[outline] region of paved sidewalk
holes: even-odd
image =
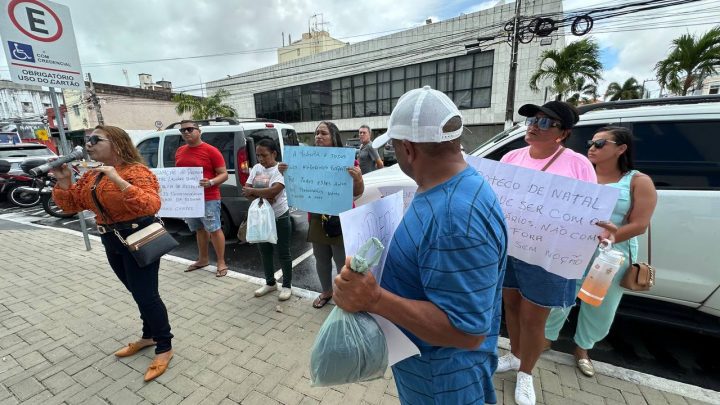
[[[107,265],[101,243],[93,241],[93,251],[87,252],[80,237],[55,230],[25,227],[13,230],[0,226],[0,404],[195,404],[398,404],[397,392],[390,371],[379,381],[328,388],[311,388],[309,378],[309,353],[315,334],[332,306],[319,310],[312,309],[309,299],[293,297],[290,301],[279,303],[274,295],[253,299],[252,292],[258,286],[244,278],[217,278],[207,271],[184,273],[182,262],[163,260],[161,267],[161,294],[168,308],[175,338],[173,342],[176,353],[168,371],[154,382],[144,383],[142,377],[153,355],[152,349],[126,359],[116,359],[111,353],[139,336],[140,326],[136,305]],[[658,390],[667,386],[665,379],[642,378],[644,386],[626,381],[637,377],[615,378],[600,374],[593,378],[581,377],[565,354],[550,353],[541,359],[536,370],[536,390],[539,404],[699,404],[698,399],[720,403],[720,394],[690,387],[688,392],[694,399]],[[513,404],[514,374],[508,373],[495,377],[500,404]],[[607,373],[618,375],[610,366]]]

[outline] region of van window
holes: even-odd
[[[283,139],[283,144],[286,145],[291,145],[295,146],[299,145],[299,141],[295,130],[291,129],[283,128],[281,131]]]
[[[254,142],[247,142],[248,149],[249,149],[251,145],[255,145],[259,140],[264,139],[270,139],[278,143],[279,148],[278,137],[278,131],[274,128],[261,128],[263,129],[247,130],[244,131],[246,139],[248,138],[252,138]],[[255,156],[255,149],[247,151],[250,158],[251,167],[257,163]],[[282,161],[282,151],[281,149],[276,161]]]
[[[178,148],[186,143],[184,141],[180,135],[168,135],[164,137],[163,154],[163,166],[167,168],[175,167],[175,156]]]
[[[157,168],[158,162],[159,137],[154,137],[141,142],[137,147],[147,166],[151,168]]]
[[[678,121],[634,123],[632,128],[635,139],[634,147],[635,151],[635,164],[637,169],[649,175],[659,189],[720,189],[720,139],[717,135],[717,129],[720,124],[720,120],[713,121]]]
[[[235,165],[234,142],[235,132],[204,132],[202,135],[202,140],[207,143],[217,148],[221,153],[225,161],[226,167],[229,170],[235,170],[236,164]]]
[[[521,136],[516,139],[502,146],[490,153],[485,157],[489,159],[498,161],[507,153],[513,150],[521,148],[527,146],[527,144],[524,139],[524,136]]]

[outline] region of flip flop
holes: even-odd
[[[193,264],[187,267],[184,271],[185,272],[189,272],[203,268],[208,266],[209,264],[210,263],[203,265],[201,265]]]
[[[313,307],[317,309],[319,309],[325,306],[332,298],[332,296],[324,297],[323,298],[320,294],[314,301],[313,303]]]
[[[216,272],[216,277],[222,277],[226,276],[229,269],[228,267],[224,267],[226,268],[218,269]]]

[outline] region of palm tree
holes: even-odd
[[[717,67],[720,63],[720,25],[710,30],[700,37],[696,37],[689,34],[685,34],[673,40],[670,52],[666,58],[655,65],[658,81],[661,85],[684,96],[692,88],[701,85],[706,76],[717,73]]]
[[[618,82],[613,82],[609,84],[604,97],[606,100],[609,96],[611,101],[637,99],[642,98],[642,93],[643,89],[634,77],[630,77],[621,86]]]
[[[561,100],[572,90],[578,78],[582,78],[595,84],[601,79],[602,64],[599,60],[599,45],[591,38],[587,38],[571,43],[561,50],[547,50],[542,53],[538,70],[530,77],[530,87],[534,92],[539,90],[538,84],[541,80],[548,79],[552,81],[552,88],[557,95],[556,99]]]
[[[193,120],[200,120],[218,117],[235,117],[237,114],[234,108],[226,104],[222,104],[222,100],[226,98],[230,95],[226,90],[220,89],[212,96],[205,98],[198,97],[186,94],[177,94],[173,96],[172,101],[176,102],[176,112],[181,115],[187,112],[191,112]]]
[[[598,98],[597,90],[597,86],[592,83],[586,84],[586,79],[583,77],[578,77],[573,84],[571,88],[571,93],[573,93],[566,101],[574,105],[577,105],[581,103],[586,103],[594,101]]]

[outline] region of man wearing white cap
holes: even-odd
[[[373,148],[392,140],[400,168],[418,184],[417,193],[393,236],[380,285],[370,273],[360,274],[349,270],[349,260],[335,280],[334,300],[339,307],[351,312],[364,311],[379,314],[397,325],[419,347],[421,354],[402,361],[392,366],[401,403],[422,404],[473,404],[496,403],[492,376],[497,365],[496,347],[501,313],[501,288],[505,270],[507,237],[503,213],[491,188],[477,172],[466,164],[461,153],[459,139],[463,131],[461,114],[448,96],[427,86],[406,93],[399,100],[390,117],[387,133],[377,138]]]

